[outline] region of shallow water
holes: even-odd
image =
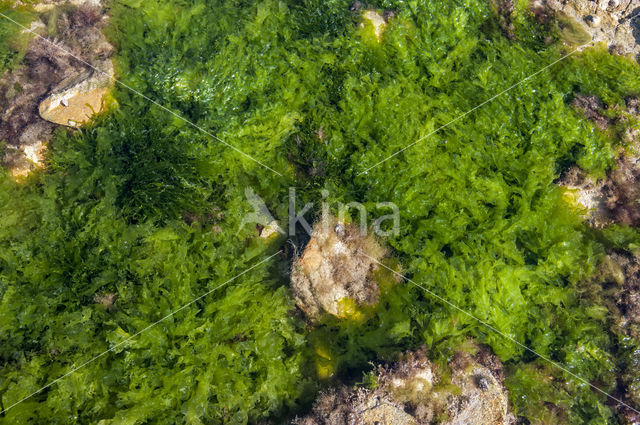
[[[615,135],[601,132],[569,105],[575,94],[596,94],[608,105],[624,105],[625,97],[640,95],[640,69],[636,63],[595,48],[568,57],[460,119],[456,118],[571,52],[560,40],[545,45],[544,38],[553,30],[534,24],[525,7],[516,10],[515,41],[504,37],[489,6],[482,1],[383,1],[375,6],[394,11],[380,42],[347,1],[114,1],[109,35],[118,48],[116,63],[118,79],[226,142],[222,143],[122,87],[115,88],[116,107],[73,136],[61,130],[51,146],[48,170],[23,187],[2,176],[0,194],[0,391],[3,409],[106,350],[113,350],[8,411],[0,423],[244,423],[302,413],[324,380],[318,378],[317,353],[322,348],[336,377],[355,379],[371,362],[426,343],[431,356],[444,361],[467,336],[488,344],[506,365],[514,411],[533,422],[557,420],[542,405],[561,405],[563,422],[617,423],[606,397],[411,285],[399,285],[384,295],[378,309],[368,321],[331,320],[312,329],[296,314],[288,288],[287,261],[279,256],[234,280],[133,339],[126,339],[277,251],[284,242],[260,240],[252,226],[240,227],[248,206],[244,188],[252,187],[276,218],[287,220],[289,187],[296,187],[300,204],[315,202],[309,221],[318,213],[322,189],[329,190],[328,203],[358,201],[374,212],[376,202],[393,202],[400,208],[400,232],[386,240],[406,273],[430,290],[608,392],[614,390],[623,360],[610,314],[580,290],[608,245],[625,249],[638,240],[637,232],[613,228],[603,233],[590,230],[553,181],[574,163],[600,177],[614,164]],[[93,302],[94,294],[118,293],[114,309]],[[362,174],[366,169],[434,131],[417,144]],[[225,146],[229,143],[281,175]]]

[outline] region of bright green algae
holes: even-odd
[[[288,186],[298,187],[299,203],[322,200],[319,189],[330,189],[330,201],[359,201],[373,207],[377,201],[394,201],[401,210],[401,234],[388,239],[405,271],[415,281],[607,391],[615,388],[618,336],[609,331],[608,311],[580,296],[580,282],[594,273],[599,256],[610,243],[625,249],[637,240],[635,231],[592,232],[568,206],[553,182],[564,168],[575,163],[599,176],[613,164],[613,141],[566,105],[576,93],[596,94],[609,105],[624,105],[624,96],[640,94],[638,65],[595,48],[570,57],[365,174],[363,170],[563,56],[561,44],[544,45],[545,30],[532,24],[522,6],[515,20],[517,40],[504,38],[488,5],[481,1],[382,2],[377,5],[397,12],[378,45],[370,28],[360,29],[349,2],[147,1],[113,2],[111,36],[118,47],[118,74],[122,81],[284,174],[280,177],[121,87],[114,94],[119,106],[74,136],[61,130],[51,147],[48,170],[21,186],[2,175],[0,195],[0,391],[3,409],[274,253],[278,246],[256,240],[254,228],[237,229],[248,207],[243,188],[251,185],[278,217],[286,218]],[[191,423],[242,423],[299,412],[319,385],[313,366],[318,345],[327,346],[340,376],[358,374],[371,361],[426,343],[434,357],[445,358],[468,335],[490,345],[509,368],[508,382],[516,412],[533,420],[550,421],[542,402],[559,403],[569,423],[616,423],[604,396],[411,285],[401,285],[384,295],[377,315],[366,322],[330,321],[310,332],[294,312],[283,261],[278,256],[6,412],[0,423]],[[95,293],[118,293],[115,309],[107,310],[92,300]],[[182,218],[185,212],[200,218],[190,225]]]

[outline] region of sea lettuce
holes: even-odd
[[[593,232],[569,205],[554,182],[567,167],[576,164],[598,178],[614,166],[617,141],[569,107],[575,94],[594,94],[611,107],[640,94],[639,65],[595,47],[560,60],[568,51],[558,42],[548,42],[526,8],[517,3],[516,39],[509,39],[493,24],[493,12],[486,1],[382,1],[369,6],[394,11],[379,44],[348,1],[128,0],[111,2],[109,36],[119,50],[115,60],[118,80],[155,101],[155,105],[119,84],[113,89],[114,106],[76,134],[60,130],[50,145],[46,169],[21,186],[4,174],[0,178],[0,398],[4,409],[103,352],[112,350],[8,411],[0,423],[205,424],[277,421],[302,411],[316,389],[334,379],[357,380],[373,361],[425,344],[433,358],[443,362],[469,336],[489,345],[507,365],[515,412],[533,421],[558,416],[574,423],[588,420],[615,423],[606,399],[566,373],[543,363],[513,339],[610,391],[615,383],[617,335],[609,329],[608,314],[580,293],[580,284],[596,271],[597,260],[611,244],[631,249],[636,230]],[[388,288],[367,321],[329,321],[310,329],[296,313],[287,285],[290,257],[277,256],[142,333],[135,334],[278,251],[280,246],[257,238],[255,226],[241,226],[243,215],[251,210],[244,193],[248,186],[260,195],[274,216],[286,224],[289,187],[296,187],[300,202],[316,202],[307,218],[312,221],[326,188],[330,203],[361,201],[373,216],[376,202],[394,202],[402,212],[400,233],[386,239],[402,269],[411,279],[504,333],[508,339],[407,281]],[[118,294],[112,307],[95,301],[103,294]],[[420,139],[416,145],[368,170],[371,166]],[[557,403],[560,412],[542,411],[543,403]]]

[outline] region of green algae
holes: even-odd
[[[270,243],[255,240],[254,229],[238,230],[245,211],[244,188],[251,185],[277,217],[287,217],[288,186],[297,186],[300,202],[321,200],[320,189],[330,190],[330,201],[395,202],[401,210],[401,232],[388,240],[404,270],[416,282],[608,392],[615,386],[617,336],[609,330],[608,313],[581,296],[578,288],[596,269],[597,259],[612,243],[629,250],[638,233],[631,228],[592,232],[569,207],[554,182],[564,168],[575,163],[599,177],[614,164],[615,139],[597,129],[567,105],[576,93],[598,95],[607,105],[621,105],[627,96],[640,94],[640,71],[635,63],[597,48],[569,57],[377,167],[362,171],[567,54],[559,43],[550,44],[519,2],[514,19],[517,39],[508,41],[495,26],[491,9],[485,1],[382,1],[373,6],[395,11],[380,45],[346,1],[115,1],[110,35],[118,49],[118,79],[284,174],[280,177],[120,86],[114,92],[119,107],[73,136],[61,131],[51,146],[48,170],[21,187],[0,176],[0,397],[4,409],[278,250]],[[376,313],[366,322],[332,320],[310,331],[296,315],[287,289],[286,264],[276,258],[187,309],[8,411],[0,423],[244,423],[299,412],[318,384],[317,363],[345,379],[402,350],[426,344],[432,356],[444,359],[469,335],[491,346],[511,370],[508,382],[516,412],[534,422],[554,417],[569,423],[616,423],[606,399],[566,373],[549,367],[519,346],[407,283],[384,293]],[[115,308],[108,310],[93,301],[95,293],[118,293]],[[544,410],[545,402],[559,405],[555,412]]]
[[[26,46],[30,38],[29,34],[24,34],[19,26],[9,21],[4,17],[0,17],[2,20],[0,27],[0,74],[18,65],[23,58]],[[10,1],[4,0],[0,2],[0,13],[12,20],[17,22],[21,25],[28,26],[29,22],[33,19],[33,15],[26,7],[17,8],[13,8]]]

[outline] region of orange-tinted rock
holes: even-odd
[[[39,112],[42,118],[53,123],[73,127],[78,127],[87,122],[96,114],[103,110],[105,96],[109,91],[113,69],[110,62],[106,72],[90,71],[75,75],[66,79],[44,100],[40,103]]]

